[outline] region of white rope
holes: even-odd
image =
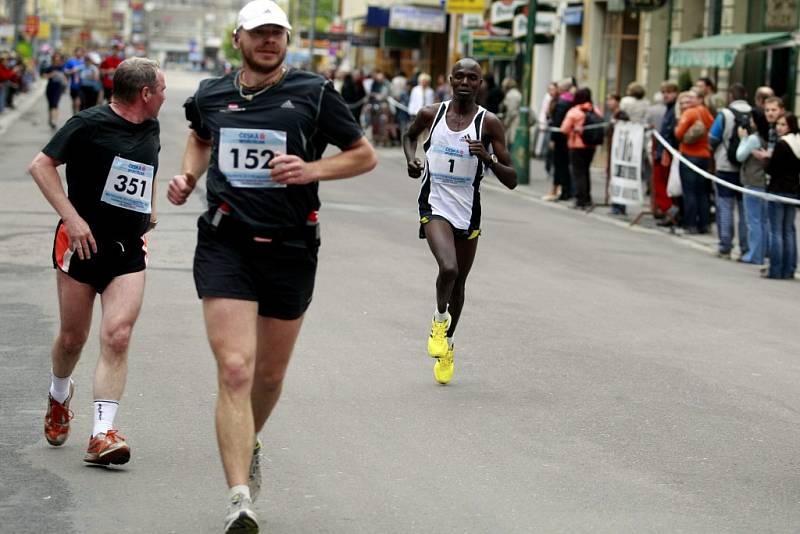
[[[411,112],[409,108],[390,96],[387,99],[391,105],[411,115]]]
[[[584,126],[581,130],[587,130],[601,128],[605,128],[611,123],[607,122],[603,122],[601,123],[597,123],[592,125]],[[563,133],[559,127],[550,127],[546,130],[552,133]]]
[[[672,156],[677,158],[684,164],[705,178],[710,180],[724,187],[746,194],[758,197],[768,201],[780,202],[793,205],[800,206],[800,200],[785,197],[769,193],[756,191],[732,184],[709,173],[700,168],[680,154],[678,150],[673,147],[661,136],[659,132],[654,130],[653,134],[662,146],[670,152]]]
[[[368,99],[367,95],[360,100],[353,103],[351,103],[347,104],[348,108],[353,109],[360,107],[358,106],[363,106],[368,100]]]

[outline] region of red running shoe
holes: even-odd
[[[73,413],[69,410],[69,405],[74,393],[74,383],[70,382],[70,394],[61,404],[48,394],[48,405],[45,418],[44,429],[45,438],[50,445],[55,446],[61,446],[67,440],[70,429],[70,420],[74,417]]]
[[[125,441],[123,437],[119,435],[117,430],[112,429],[105,433],[101,433],[91,439],[87,451],[84,461],[88,463],[100,465],[118,465],[127,463],[130,458],[130,448]]]

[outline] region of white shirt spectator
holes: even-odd
[[[416,85],[411,91],[409,101],[409,113],[413,116],[417,114],[421,108],[433,104],[435,97],[435,91],[430,87],[424,88],[420,85]]]

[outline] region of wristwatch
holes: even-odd
[[[494,165],[498,163],[498,159],[496,155],[493,153],[491,154],[490,155],[490,163],[487,165],[491,168],[493,168]]]

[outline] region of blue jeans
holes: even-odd
[[[688,230],[695,229],[701,233],[707,233],[710,221],[710,201],[705,178],[681,162],[680,167],[680,175],[683,192],[684,212],[683,226]],[[683,156],[704,171],[708,170],[710,160],[707,158]]]
[[[0,82],[0,112],[1,114],[4,110],[6,103],[6,86],[7,82],[3,81],[4,82]]]
[[[768,276],[772,278],[793,278],[797,263],[797,251],[795,221],[795,205],[778,202],[769,202],[768,211],[770,230],[770,256]],[[798,195],[786,194],[779,194],[782,196],[796,199]]]
[[[738,192],[715,183],[716,189],[716,221],[719,237],[719,252],[724,253],[729,253],[733,247],[734,227],[734,208],[738,209],[738,227],[739,247],[742,255],[748,251],[748,237],[743,208],[742,194]],[[717,171],[717,175],[724,180],[735,185],[741,185],[738,172]]]
[[[761,198],[751,195],[744,195],[744,208],[747,225],[747,233],[749,249],[742,257],[743,262],[755,264],[759,265],[763,264],[768,249],[769,241],[769,232],[767,208],[767,202]],[[746,186],[746,189],[760,192],[764,192],[764,188],[760,187]]]

